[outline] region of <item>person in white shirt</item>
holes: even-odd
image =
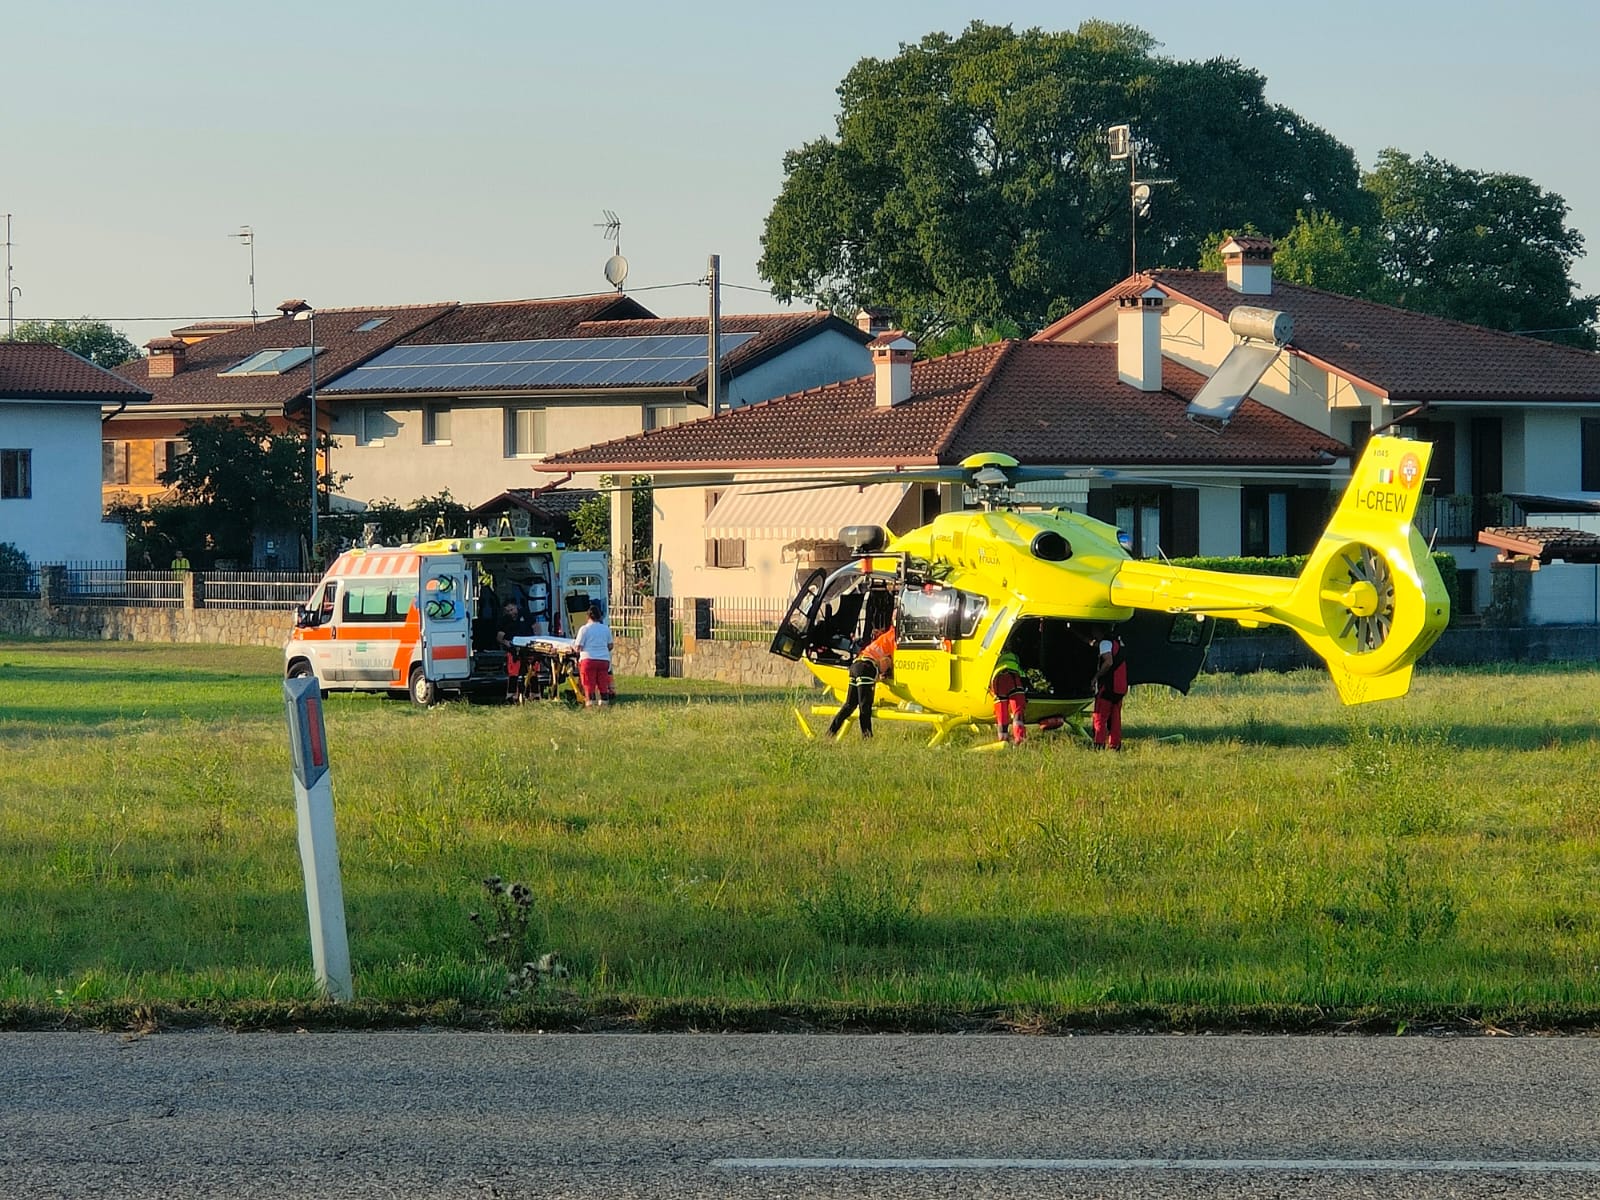
[[[579,655],[579,684],[585,698],[585,707],[603,706],[615,698],[610,669],[613,640],[611,632],[602,619],[602,608],[597,602],[589,606],[587,622],[578,630],[575,640]]]

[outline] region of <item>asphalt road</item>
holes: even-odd
[[[1591,1197],[1600,1195],[1600,1038],[1011,1037],[692,1035],[513,1035],[429,1032],[230,1033],[205,1031],[143,1035],[0,1034],[0,1197],[453,1197],[600,1196]]]

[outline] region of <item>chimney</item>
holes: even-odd
[[[148,379],[153,380],[171,378],[184,370],[186,363],[186,353],[187,345],[182,339],[175,337],[159,337],[152,340],[145,345],[149,353],[148,364]]]
[[[874,367],[876,406],[880,408],[892,407],[908,401],[912,394],[912,361],[916,344],[902,331],[891,330],[878,335],[869,345]]]
[[[879,307],[864,307],[856,314],[856,324],[861,331],[876,337],[881,334],[890,331],[893,314],[891,309]]]
[[[1246,295],[1270,295],[1272,291],[1272,266],[1275,249],[1272,239],[1254,235],[1240,235],[1229,238],[1220,248],[1224,263],[1227,287],[1236,292]]]
[[[1161,323],[1164,306],[1165,295],[1159,288],[1151,287],[1138,294],[1121,297],[1118,302],[1117,329],[1117,364],[1119,381],[1147,392],[1159,391],[1162,387]]]

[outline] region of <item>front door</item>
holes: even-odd
[[[422,556],[419,607],[421,619],[422,663],[425,675],[433,681],[466,679],[471,673],[470,647],[471,627],[465,562],[458,555]]]

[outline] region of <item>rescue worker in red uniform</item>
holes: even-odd
[[[1021,745],[1026,737],[1025,715],[1027,700],[1025,680],[1017,657],[1008,650],[999,654],[989,687],[993,697],[998,741]]]
[[[871,721],[877,681],[892,676],[896,635],[893,628],[879,628],[874,630],[874,637],[860,652],[849,669],[849,684],[844,702],[830,724],[828,731],[830,737],[836,736],[855,711],[859,708],[861,732],[864,739],[873,737]]]
[[[1128,687],[1124,646],[1109,628],[1103,634],[1091,633],[1088,639],[1096,646],[1098,657],[1094,680],[1095,695],[1093,725],[1094,748],[1120,751],[1122,747],[1121,722],[1121,706]]]

